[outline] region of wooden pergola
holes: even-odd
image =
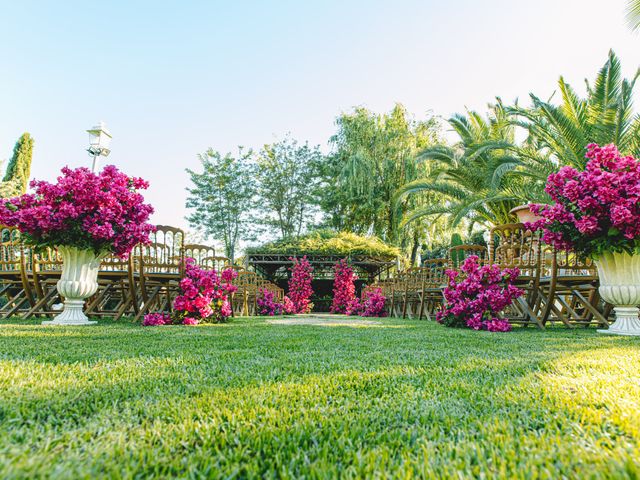
[[[371,282],[388,272],[397,265],[397,259],[393,257],[381,257],[362,255],[356,255],[306,254],[307,258],[314,270],[314,279],[333,279],[333,266],[343,258],[347,258],[359,278],[367,280]],[[304,254],[249,253],[246,257],[246,267],[254,270],[270,281],[274,281],[288,278],[289,269],[293,263],[291,258],[302,258]]]

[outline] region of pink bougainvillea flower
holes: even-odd
[[[476,330],[485,330],[495,332],[504,332],[512,330],[508,321],[499,318],[499,314],[517,298],[524,294],[523,290],[516,287],[511,283],[520,275],[518,269],[501,269],[495,265],[479,266],[478,256],[468,256],[459,269],[464,275],[460,275],[450,270],[446,272],[450,280],[448,285],[444,290],[445,303],[436,314],[436,320],[445,325],[455,327],[466,327]]]
[[[30,184],[34,192],[0,202],[0,224],[17,227],[23,234],[26,242],[39,247],[66,245],[102,252],[112,252],[126,258],[136,244],[149,244],[149,235],[156,228],[147,222],[154,209],[144,199],[139,190],[148,188],[148,183],[141,179],[127,176],[114,166],[106,166],[101,173],[94,173],[86,168],[71,169],[65,166],[56,183],[34,180]]]

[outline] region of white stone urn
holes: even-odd
[[[95,294],[98,289],[97,277],[101,261],[108,253],[97,254],[91,249],[81,249],[71,246],[58,246],[57,249],[63,260],[61,279],[57,283],[57,289],[60,295],[64,297],[64,310],[52,320],[41,322],[46,325],[89,325],[97,323],[89,320],[83,311],[85,299]]]
[[[616,321],[607,329],[597,330],[601,333],[636,336],[640,336],[640,322],[638,305],[640,305],[640,255],[632,255],[628,253],[617,253],[607,252],[593,259],[598,270],[600,283],[599,292],[603,299],[614,306]]]

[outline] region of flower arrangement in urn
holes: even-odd
[[[64,310],[52,321],[43,323],[71,325],[85,325],[91,323],[83,312],[84,300],[98,291],[97,276],[100,263],[103,258],[112,253],[125,258],[136,244],[147,244],[154,228],[148,221],[153,209],[145,200],[139,191],[148,188],[148,183],[142,179],[128,176],[113,166],[107,166],[101,173],[94,173],[86,168],[72,169],[65,167],[55,183],[33,180],[30,185],[34,192],[6,200],[0,204],[0,224],[17,227],[22,233],[24,241],[38,250],[49,247],[57,249],[63,260],[62,276],[57,285],[58,291],[65,299]]]
[[[586,157],[588,161],[583,172],[571,167],[563,167],[556,173],[548,177],[546,191],[555,202],[550,205],[532,205],[532,211],[543,218],[528,226],[533,229],[543,229],[543,241],[563,250],[572,250],[579,254],[593,259],[598,270],[600,282],[599,290],[603,299],[615,306],[616,321],[605,333],[628,335],[640,335],[640,323],[637,306],[640,302],[640,202],[640,161],[630,156],[622,156],[614,145],[600,146],[591,143],[587,148]]]

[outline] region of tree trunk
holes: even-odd
[[[417,228],[414,232],[413,238],[413,242],[411,252],[411,264],[412,266],[416,266],[416,260],[419,247],[419,238]]]

